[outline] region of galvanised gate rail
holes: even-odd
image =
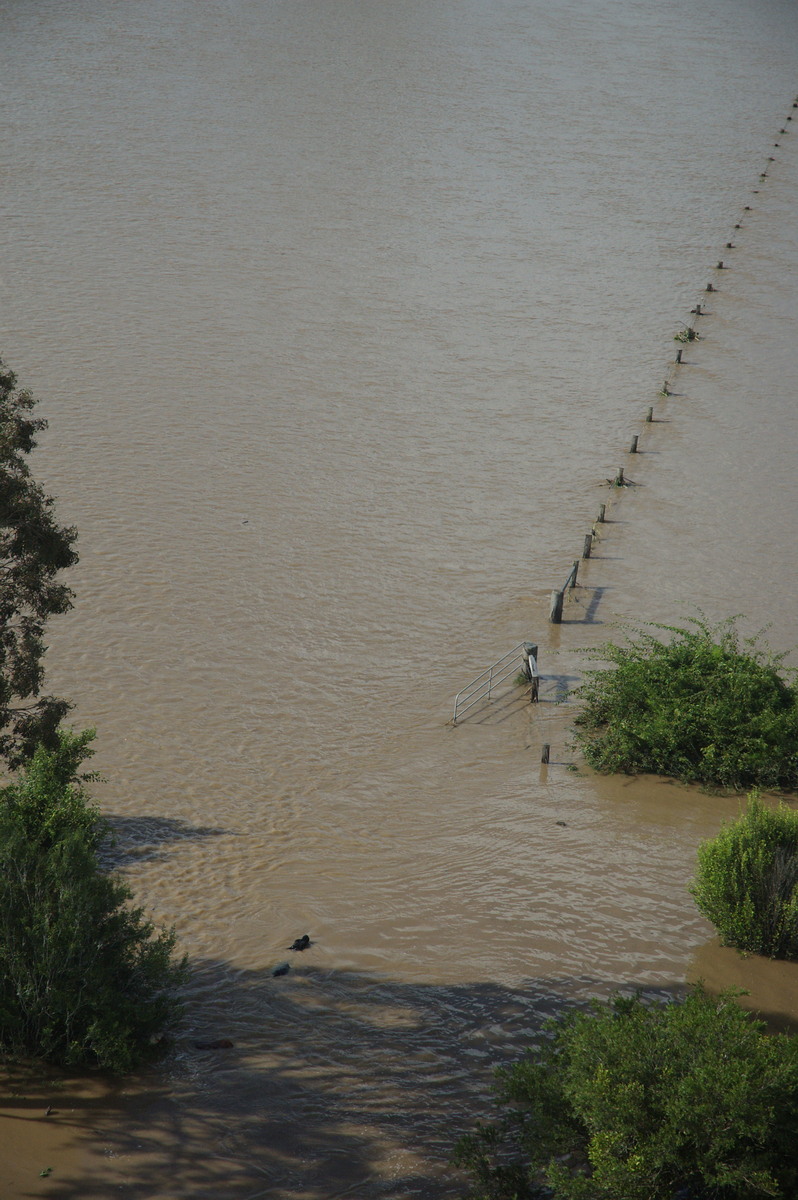
[[[536,701],[538,697],[538,682],[539,678],[537,664],[538,645],[526,641],[519,644],[485,670],[457,694],[454,702],[453,725],[469,710],[482,701],[490,699],[492,691],[513,675],[520,671],[531,684],[531,700]]]

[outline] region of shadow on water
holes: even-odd
[[[140,1077],[132,1089],[110,1089],[101,1099],[76,1104],[70,1118],[90,1160],[80,1178],[54,1173],[52,1193],[62,1200],[92,1200],[119,1193],[129,1197],[256,1200],[333,1200],[337,1197],[448,1200],[464,1194],[464,1181],[449,1164],[454,1140],[489,1111],[493,1069],[518,1057],[549,1015],[613,990],[611,985],[586,978],[532,980],[516,989],[492,983],[447,986],[409,984],[380,976],[320,969],[296,955],[289,976],[273,978],[270,971],[239,971],[220,961],[196,963],[189,1024],[164,1070]],[[641,989],[650,998],[670,998],[685,991],[676,983],[672,988]],[[199,1044],[227,1039],[232,1045],[202,1050]]]
[[[132,860],[136,861],[162,859],[168,857],[168,847],[187,841],[229,835],[231,830],[206,826],[195,826],[177,818],[169,818],[158,816],[121,816],[104,814],[104,819],[110,828],[110,835],[102,853],[104,869],[115,869],[124,866]]]
[[[609,588],[599,586],[591,587],[580,586],[579,592],[574,598],[574,602],[581,610],[581,615],[575,620],[587,624],[604,624],[596,616],[600,604]],[[573,617],[570,623],[574,623]]]

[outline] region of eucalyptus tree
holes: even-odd
[[[33,479],[27,457],[35,447],[37,434],[46,427],[47,421],[32,415],[36,402],[28,390],[18,388],[16,375],[0,359],[0,753],[13,769],[30,758],[39,742],[52,747],[57,743],[57,726],[71,706],[66,700],[41,694],[44,677],[43,658],[45,652],[44,633],[48,617],[69,611],[74,594],[59,578],[59,572],[77,563],[76,529],[58,524],[54,502]]]

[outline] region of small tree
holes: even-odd
[[[727,995],[715,999],[697,987],[684,1002],[648,1005],[638,999],[616,999],[610,1007],[595,1005],[590,1013],[572,1014],[548,1024],[549,1038],[541,1041],[522,1062],[498,1074],[498,1100],[509,1109],[499,1121],[482,1127],[459,1142],[454,1161],[472,1172],[474,1200],[677,1200],[754,1200],[757,1196],[792,1200],[798,1193],[798,1165],[794,1152],[798,1120],[798,1043],[785,1035],[767,1036],[762,1025]]]
[[[125,1072],[152,1053],[154,1045],[172,1028],[181,1011],[174,992],[185,976],[185,960],[174,961],[175,933],[155,930],[140,908],[130,907],[130,888],[100,868],[97,848],[108,830],[88,800],[76,770],[88,747],[91,733],[75,736],[60,732],[56,749],[38,748],[19,782],[0,790],[0,1048],[27,1053],[61,1064],[97,1066],[115,1072]]]
[[[20,765],[40,742],[54,747],[57,727],[70,706],[65,700],[40,694],[43,679],[44,629],[49,616],[69,611],[73,599],[70,589],[56,579],[59,572],[78,561],[74,546],[76,530],[59,525],[53,516],[54,503],[32,479],[26,457],[36,445],[36,434],[46,427],[47,422],[30,416],[35,401],[29,392],[17,389],[17,378],[0,359],[0,752],[12,767]]]
[[[798,959],[798,813],[782,804],[775,810],[766,807],[755,794],[749,798],[746,811],[739,819],[725,826],[715,838],[703,843],[698,852],[698,870],[691,891],[699,909],[716,928],[723,943],[747,952],[762,954],[772,958]]]
[[[687,782],[736,790],[747,787],[784,788],[798,787],[798,693],[780,674],[783,657],[772,656],[753,639],[740,641],[733,618],[714,627],[694,618],[686,628],[654,624],[653,629],[670,635],[668,642],[646,632],[630,635],[625,645],[606,644],[592,655],[612,664],[610,668],[591,671],[586,682],[574,692],[583,705],[575,720],[575,735],[588,763],[601,772],[662,774]]]

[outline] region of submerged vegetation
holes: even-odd
[[[625,645],[608,643],[591,654],[612,666],[588,672],[588,680],[574,692],[583,705],[575,720],[575,736],[589,764],[603,773],[653,773],[708,787],[736,790],[751,788],[791,789],[798,786],[798,692],[782,675],[783,656],[773,656],[754,639],[741,640],[733,618],[713,627],[695,617],[684,627],[653,625],[628,637]],[[670,635],[666,642],[656,635]]]
[[[697,874],[691,890],[698,908],[716,928],[723,943],[747,952],[775,958],[798,959],[798,813],[782,804],[775,810],[767,808],[755,794],[749,798],[747,809],[737,820],[726,825],[715,838],[706,842],[699,848]]]
[[[47,619],[72,607],[72,592],[56,576],[77,561],[75,531],[57,524],[53,502],[32,479],[26,457],[45,422],[32,417],[33,397],[16,387],[16,376],[0,361],[0,751],[14,775],[0,791],[0,1052],[39,1056],[50,1062],[124,1072],[153,1054],[181,1012],[176,990],[186,974],[185,961],[174,958],[175,934],[155,928],[132,902],[131,889],[100,866],[100,844],[108,831],[83,786],[91,777],[80,769],[91,752],[92,730],[76,735],[60,727],[70,703],[40,694],[43,680],[44,632]]]
[[[798,1038],[766,1035],[763,1024],[739,1006],[729,994],[716,999],[696,987],[683,1002],[646,1004],[639,998],[618,998],[609,1006],[594,1005],[590,1012],[571,1013],[548,1024],[546,1033],[523,1060],[497,1074],[498,1116],[458,1142],[454,1161],[472,1175],[472,1200],[698,1200],[754,1200],[757,1196],[792,1200],[798,1192],[798,1163],[793,1150],[798,1111]]]

